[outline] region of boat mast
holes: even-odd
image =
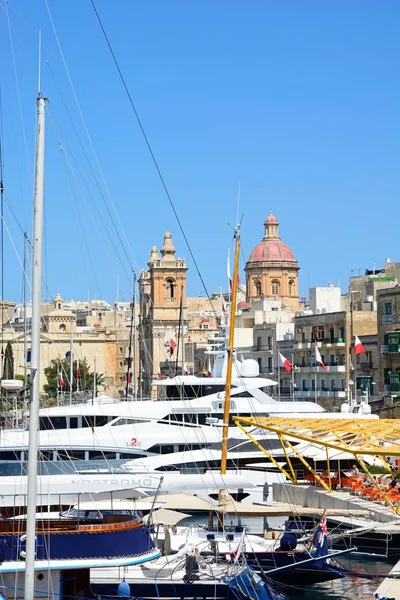
[[[35,584],[34,568],[35,554],[36,499],[38,435],[39,415],[40,369],[40,338],[41,304],[42,264],[43,229],[44,172],[45,109],[45,99],[41,96],[40,87],[37,102],[37,133],[36,146],[34,204],[33,239],[32,290],[31,358],[31,386],[28,457],[27,521],[26,526],[26,558],[24,596],[25,600],[34,600]]]
[[[232,285],[229,332],[227,366],[225,396],[224,412],[223,419],[222,440],[221,475],[225,475],[227,462],[228,438],[229,417],[230,407],[230,399],[232,372],[235,321],[238,279],[240,243],[240,227],[238,224],[234,231],[235,245],[234,268]]]

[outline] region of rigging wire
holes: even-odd
[[[105,39],[107,45],[127,96],[148,150],[163,188],[173,212],[187,247],[198,275],[212,308],[212,312],[215,314],[215,310],[212,304],[208,290],[189,242],[181,221],[171,196],[150,142],[138,113],[121,69],[106,32],[102,21],[95,5],[94,0],[91,0],[91,4]]]
[[[0,244],[1,258],[1,324],[0,322],[1,330],[1,351],[0,376],[3,377],[4,345],[4,330],[3,326],[4,320],[4,182],[4,173],[3,150],[4,145],[3,138],[3,119],[2,96],[2,91],[0,86],[0,211],[1,215],[0,234],[1,240]]]
[[[131,260],[126,249],[127,247],[133,259],[133,255],[129,243],[122,225],[109,189],[106,182],[105,177],[96,152],[79,102],[77,96],[67,65],[57,32],[47,0],[43,0],[45,4],[56,41],[72,92],[83,124],[84,129],[88,139],[90,147],[93,153],[96,164],[99,170],[104,187],[110,201],[126,244],[124,244],[114,218],[111,213],[111,212],[97,179],[96,181],[107,212],[129,265],[131,266]]]

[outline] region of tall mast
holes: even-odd
[[[228,442],[228,435],[231,385],[233,356],[235,319],[237,294],[237,288],[239,264],[240,240],[240,227],[238,224],[234,231],[235,245],[234,270],[232,284],[229,336],[227,353],[228,354],[226,380],[225,400],[223,420],[222,439],[221,474],[226,474]]]
[[[132,375],[131,365],[132,343],[132,337],[134,329],[134,318],[135,308],[134,304],[135,300],[136,275],[134,272],[133,272],[133,288],[131,308],[131,316],[130,329],[129,340],[128,355],[126,375],[126,383],[125,396],[127,400],[129,396],[129,391],[130,375]]]
[[[26,294],[27,272],[27,235],[25,231],[24,236],[24,244],[23,267],[23,300],[24,320],[23,324],[24,340],[23,344],[24,360],[24,415],[27,408],[27,394],[26,390],[27,386],[27,314],[26,316],[27,308]],[[58,385],[57,388],[58,391]]]
[[[136,345],[137,341],[136,336],[136,274],[134,271],[133,277],[134,281],[133,292],[133,398],[137,400],[137,369],[136,362],[137,358],[136,353]]]
[[[29,431],[28,462],[27,518],[26,529],[26,558],[24,596],[25,600],[34,600],[35,586],[34,566],[35,554],[36,498],[37,465],[39,410],[40,374],[40,337],[41,303],[42,265],[43,230],[44,173],[45,110],[45,100],[39,91],[37,102],[37,128],[35,172],[33,240],[32,287],[32,314],[31,337],[31,397]]]
[[[184,288],[182,285],[181,288],[180,311],[181,324],[180,322],[181,334],[181,348],[182,370],[182,375],[185,375],[185,347],[184,324],[184,311],[183,296]]]

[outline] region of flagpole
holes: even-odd
[[[279,354],[276,338],[275,340],[275,344],[276,352],[275,352],[277,364],[277,370],[278,388],[278,400],[280,400],[280,365]]]
[[[295,383],[294,378],[294,356],[292,352],[291,357],[291,364],[292,368],[291,370],[292,388],[292,401],[294,402],[295,399],[294,394]]]
[[[317,347],[317,343],[315,340],[315,351],[314,362],[315,374],[314,372],[315,380],[315,397],[314,399],[316,404],[317,402],[317,352],[316,354]]]

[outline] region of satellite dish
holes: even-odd
[[[2,388],[8,391],[16,391],[21,390],[24,386],[24,382],[20,380],[11,379],[9,380],[1,380],[0,384],[1,388]]]

